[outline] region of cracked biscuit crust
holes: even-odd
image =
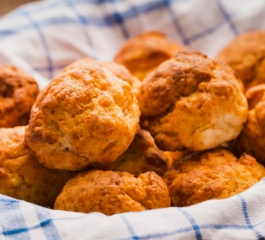
[[[51,81],[49,85],[41,92],[31,112],[31,119],[25,137],[26,142],[31,149],[35,151],[40,162],[47,167],[54,168],[72,170],[80,170],[94,163],[107,164],[112,162],[128,148],[139,128],[138,124],[140,115],[138,103],[128,83],[114,76],[111,72],[96,65],[90,64],[63,73]]]
[[[129,70],[133,76],[135,76],[142,81],[146,76],[149,73],[157,68],[159,64],[168,59],[178,52],[187,48],[180,44],[168,40],[165,34],[158,32],[152,31],[137,35],[136,37],[132,38],[125,43],[115,56],[114,61],[125,66]]]
[[[244,85],[246,90],[259,84],[265,83],[265,74],[264,76],[265,68],[265,31],[256,31],[244,33],[238,36],[227,46],[218,54],[216,58],[226,62],[235,70],[241,79]]]
[[[103,171],[99,170],[91,170],[93,171],[79,173],[66,184],[61,193],[57,198],[53,209],[87,213],[94,212],[100,212],[107,215],[126,212],[136,212],[150,209],[170,207],[170,200],[167,187],[163,179],[153,172],[149,172],[142,174],[137,178],[126,172]]]
[[[139,104],[142,115],[148,119],[149,123],[148,129],[153,136],[158,147],[163,150],[172,151],[181,150],[187,148],[193,151],[202,150],[216,147],[235,138],[239,133],[243,127],[243,123],[246,121],[248,108],[246,98],[243,92],[243,85],[234,72],[229,66],[221,62],[212,60],[200,53],[187,51],[185,52],[180,52],[171,59],[166,61],[159,66],[157,70],[147,76],[142,84],[139,96]]]
[[[32,77],[21,70],[13,66],[9,65],[0,65],[0,127],[13,127],[18,126],[27,125],[30,117],[30,112],[31,108],[35,101],[38,93],[39,92],[37,83]]]
[[[176,163],[175,167],[164,174],[163,178],[168,186],[172,205],[180,207],[193,205],[211,199],[222,199],[230,197],[243,191],[251,187],[265,176],[265,169],[261,164],[257,163],[255,159],[249,155],[245,154],[238,159],[228,151],[223,149],[216,149],[208,151],[193,154],[181,161]]]
[[[265,163],[265,151],[264,153],[265,145],[265,110],[265,84],[262,84],[249,89],[246,93],[246,96],[249,104],[249,108],[248,117],[243,129],[238,137],[234,143],[236,150],[239,154],[246,152],[257,159],[260,162]]]
[[[111,72],[117,77],[127,82],[131,85],[133,84],[133,78],[130,73],[124,66],[117,63],[116,62],[98,61],[91,58],[86,57],[78,60],[67,66],[63,69],[63,72],[65,72],[73,69],[77,67],[84,66],[87,64],[89,64],[93,63],[99,66],[100,67],[105,68]]]
[[[24,141],[25,127],[8,128],[1,128],[0,131],[1,138],[0,139],[0,193],[19,199],[23,200],[43,206],[52,207],[56,198],[68,180],[73,176],[73,172],[50,169],[43,167],[38,161],[33,151],[32,151],[26,146]]]

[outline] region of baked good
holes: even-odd
[[[163,33],[155,31],[150,31],[138,35],[128,40],[124,44],[116,54],[114,58],[114,61],[125,66],[129,70],[133,76],[135,76],[142,81],[147,75],[149,73],[156,69],[162,62],[170,58],[179,51],[182,50],[187,49],[186,47],[178,43],[170,41]]]
[[[237,73],[241,79],[244,85],[246,90],[259,84],[265,83],[265,74],[264,76],[265,68],[265,31],[254,31],[252,32],[247,32],[239,35],[230,43],[223,49],[218,53],[217,58],[224,61],[230,65]]]
[[[149,172],[142,174],[137,178],[126,172],[103,171],[99,170],[90,170],[92,171],[78,173],[75,177],[69,180],[58,197],[55,202],[54,209],[79,212],[87,213],[94,212],[98,212],[109,215],[126,212],[136,212],[150,209],[170,207],[170,202],[167,187],[162,178],[153,172]]]
[[[43,206],[52,207],[56,198],[59,194],[66,183],[74,174],[74,172],[57,170],[45,168],[40,164],[35,156],[35,153],[26,146],[24,141],[25,125],[13,128],[0,128],[0,136],[1,134],[0,143],[0,193],[12,197],[23,200]]]
[[[243,129],[238,137],[234,142],[234,144],[237,154],[241,154],[245,152],[256,158],[260,162],[265,163],[265,137],[264,139],[265,133],[265,110],[264,112],[265,106],[265,84],[261,84],[249,89],[246,93],[246,96],[248,101],[249,107],[248,117]]]
[[[193,205],[211,199],[221,199],[230,197],[243,191],[249,188],[260,180],[265,176],[265,168],[254,159],[254,158],[247,154],[243,155],[238,159],[230,152],[224,149],[214,149],[203,152],[196,153],[188,156],[181,161],[175,163],[174,169],[167,171],[163,177],[164,180],[168,186],[172,206],[176,206],[180,207]]]
[[[18,126],[27,125],[29,120],[31,108],[35,101],[38,93],[38,86],[35,80],[29,75],[23,71],[16,67],[10,65],[0,64],[0,127],[11,127]]]
[[[193,151],[203,150],[216,147],[237,137],[240,132],[247,117],[248,107],[246,98],[243,92],[243,86],[241,81],[230,67],[222,62],[213,60],[198,52],[186,51],[178,53],[171,59],[164,62],[142,82],[139,98],[139,104],[142,115],[148,119],[148,129],[154,138],[157,145],[161,150],[170,151],[179,151],[187,148]]]
[[[144,130],[140,130],[135,136],[133,141],[129,147],[122,155],[118,157],[118,159],[109,165],[104,168],[105,170],[122,171],[126,171],[133,175],[137,176],[148,171],[156,172],[160,176],[171,167],[172,163],[171,164],[172,159],[164,152],[158,149],[154,142],[154,140],[149,132]]]
[[[94,163],[104,164],[108,164],[116,160],[129,146],[138,130],[139,115],[140,115],[138,104],[129,84],[113,75],[110,71],[91,63],[65,72],[53,79],[50,83],[40,94],[36,101],[31,113],[31,117],[25,138],[27,144],[36,154],[40,162],[46,167],[53,168],[71,170],[81,170]]]

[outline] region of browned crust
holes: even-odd
[[[126,212],[136,212],[151,209],[169,207],[170,201],[166,185],[162,179],[158,175],[153,172],[149,172],[142,174],[137,178],[126,172],[103,171],[97,170],[93,170],[88,172],[82,172],[78,174],[66,184],[61,193],[57,198],[54,207],[55,209],[87,213],[94,212],[100,212],[107,215]]]
[[[152,71],[160,64],[164,61],[170,58],[179,51],[187,48],[180,44],[171,41],[167,39],[166,35],[160,32],[154,31],[150,31],[138,35],[128,40],[119,50],[114,58],[114,61],[125,66],[131,73],[132,75],[137,77],[138,79],[143,80],[148,73]]]
[[[249,188],[260,180],[265,176],[265,169],[261,164],[257,163],[255,159],[249,155],[242,155],[239,160],[228,151],[223,149],[215,149],[204,152],[194,154],[181,161],[176,163],[175,168],[165,173],[164,179],[168,186],[172,205],[181,207],[193,205],[211,199],[221,199],[230,197],[243,191]]]
[[[246,152],[256,158],[259,162],[265,163],[265,151],[264,153],[265,145],[265,110],[264,112],[265,106],[265,84],[262,84],[249,89],[246,93],[246,96],[248,101],[250,110],[249,111],[247,120],[241,133],[234,143],[237,153],[240,154]]]
[[[19,199],[43,206],[52,207],[56,198],[61,191],[64,185],[74,174],[73,172],[64,171],[58,170],[48,169],[39,164],[34,152],[32,151],[26,146],[24,141],[25,127],[8,128],[1,128],[0,133],[1,137],[0,142],[0,193]]]
[[[2,64],[0,67],[0,127],[12,127],[16,126],[27,125],[29,120],[31,108],[35,101],[38,93],[39,92],[37,83],[32,77],[21,70],[15,67],[10,65],[6,65]]]
[[[115,62],[109,61],[101,61],[95,60],[91,58],[87,57],[76,60],[72,63],[64,68],[61,72],[65,72],[73,69],[77,67],[84,66],[92,63],[97,65],[100,67],[105,68],[111,72],[117,77],[127,82],[131,85],[133,84],[133,79],[129,71],[122,65]]]
[[[243,82],[246,90],[256,85],[265,83],[265,74],[264,76],[265,68],[265,31],[255,31],[244,33],[238,36],[230,43],[223,49],[218,53],[217,58],[226,62],[236,71]]]

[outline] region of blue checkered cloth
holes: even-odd
[[[46,0],[40,2],[29,4],[17,9],[0,19],[0,63],[11,63],[23,69],[34,76],[42,88],[64,67],[80,57],[88,56],[103,60],[110,60],[122,44],[130,37],[147,30],[157,30],[165,32],[170,39],[180,42],[192,48],[203,52],[212,57],[238,34],[243,32],[252,30],[265,29],[265,0],[130,0]],[[208,201],[190,207],[182,208],[175,207],[132,213],[119,214],[108,217],[98,213],[85,214],[51,210],[28,203],[0,195],[0,239],[140,239],[216,239],[238,239],[242,240],[265,239],[265,178],[250,189],[229,199]]]

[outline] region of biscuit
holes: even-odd
[[[243,129],[238,137],[234,142],[235,149],[238,154],[241,154],[245,152],[256,158],[260,162],[265,163],[265,151],[264,153],[265,145],[265,111],[264,113],[265,105],[265,84],[261,84],[249,89],[246,93],[247,101],[248,99],[249,108],[248,117]]]
[[[208,149],[216,147],[237,137],[240,132],[247,117],[248,107],[246,98],[243,92],[243,86],[241,81],[230,67],[224,63],[219,61],[211,60],[201,53],[188,51],[178,53],[171,59],[164,62],[142,82],[139,98],[139,104],[141,113],[148,121],[148,129],[154,138],[157,145],[161,150],[170,151],[179,151],[186,148],[195,151]]]
[[[158,149],[154,142],[152,137],[149,132],[144,130],[140,130],[135,136],[134,140],[126,151],[122,155],[118,157],[118,159],[109,165],[108,165],[103,169],[105,170],[122,171],[126,171],[133,175],[138,176],[142,173],[149,171],[157,172],[156,173],[161,176],[171,167],[172,163],[171,164],[172,159],[164,152]]]
[[[164,180],[168,186],[172,206],[176,206],[181,207],[193,205],[211,199],[224,199],[240,193],[245,190],[251,187],[265,176],[265,168],[252,157],[246,154],[237,159],[233,154],[226,150],[222,149],[215,149],[190,155],[181,161],[175,163],[174,169],[167,171],[163,177]]]
[[[150,31],[138,35],[128,40],[119,50],[114,58],[114,61],[125,66],[129,70],[133,76],[135,76],[142,81],[147,75],[149,73],[156,69],[163,61],[167,60],[173,56],[179,51],[182,50],[187,49],[186,47],[180,44],[171,41],[167,38],[165,34],[158,32],[154,31]]]
[[[36,101],[31,113],[31,118],[26,133],[25,139],[28,146],[35,152],[40,161],[45,167],[69,170],[81,170],[94,163],[104,164],[108,164],[116,160],[129,146],[139,128],[138,124],[140,115],[138,103],[128,83],[116,77],[108,70],[93,64],[87,64],[63,73],[51,81],[49,85],[42,91]]]
[[[244,33],[238,36],[230,43],[223,49],[218,53],[217,58],[224,61],[230,65],[237,73],[242,80],[246,90],[259,84],[265,83],[265,74],[264,76],[265,68],[265,31],[256,31]]]
[[[0,64],[0,127],[8,127],[6,128],[17,126],[27,125],[30,117],[30,112],[31,108],[35,101],[38,93],[38,86],[36,82],[32,77],[21,70],[13,66]]]
[[[50,169],[44,167],[40,164],[35,156],[35,153],[26,146],[24,141],[25,125],[13,128],[1,128],[0,131],[1,138],[0,139],[0,193],[11,197],[27,201],[39,205],[52,207],[56,198],[59,194],[66,183],[73,176],[73,172]]]
[[[68,181],[61,193],[57,198],[53,209],[87,213],[94,212],[98,212],[109,215],[126,212],[136,212],[151,209],[170,207],[170,200],[167,187],[163,179],[153,172],[149,172],[142,174],[137,178],[126,172],[103,171],[99,170],[90,170],[92,171],[78,173],[75,177]]]

